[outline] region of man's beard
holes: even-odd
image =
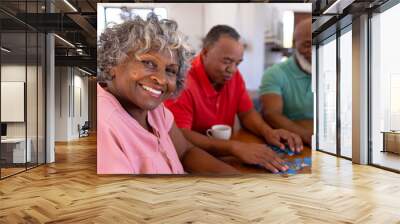
[[[311,74],[312,66],[311,68],[311,63],[300,53],[296,50],[295,51],[295,56],[299,65],[302,70],[309,74]]]

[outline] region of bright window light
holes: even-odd
[[[73,48],[75,48],[75,45],[74,45],[70,42],[60,36],[56,34],[53,35],[63,42]]]
[[[163,19],[167,19],[167,10],[164,8],[129,8],[125,7],[121,8],[109,7],[105,9],[106,27],[111,26],[115,24],[119,24],[126,20],[131,19],[135,16],[139,16],[143,19],[146,19],[148,14],[152,12],[156,14],[160,20]]]
[[[1,47],[1,49],[0,47],[1,51],[3,51],[7,53],[10,53],[11,51],[9,49]]]
[[[67,1],[69,0],[64,0],[64,1],[73,11],[78,12],[78,10],[69,2]]]
[[[292,48],[293,35],[294,29],[294,15],[293,11],[284,11],[283,16],[283,47],[286,48]]]
[[[154,8],[153,12],[160,18],[158,19],[167,19],[167,10],[164,8]]]
[[[78,67],[78,71],[79,70],[84,73],[88,75],[93,75],[87,71],[82,69]]]
[[[152,12],[152,9],[132,9],[131,12],[132,17],[136,16],[140,16],[141,18],[145,20],[146,18],[147,20],[147,15]]]
[[[106,16],[105,14],[106,20],[106,27],[110,24],[119,24],[123,22],[121,15],[122,14],[122,10],[119,8],[106,8]]]

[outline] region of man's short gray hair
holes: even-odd
[[[237,41],[239,41],[240,37],[239,33],[232,27],[231,27],[227,25],[216,25],[212,27],[203,40],[203,48],[206,48],[218,41],[221,36],[227,36]]]
[[[133,55],[137,58],[141,54],[151,51],[161,51],[166,50],[177,53],[179,68],[177,75],[177,89],[175,93],[176,95],[183,89],[185,80],[185,74],[188,68],[189,59],[194,55],[187,42],[187,37],[177,30],[178,26],[176,21],[164,19],[159,21],[155,14],[150,13],[145,21],[138,16],[121,24],[118,24],[106,29],[101,35],[98,42],[97,57],[98,74],[97,78],[99,82],[104,82],[112,79],[110,70],[126,59],[129,55]]]

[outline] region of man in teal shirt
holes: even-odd
[[[311,19],[305,19],[296,26],[294,34],[295,54],[282,63],[273,66],[267,70],[263,76],[260,88],[260,98],[262,105],[262,113],[265,120],[275,128],[282,128],[300,135],[305,144],[311,144],[311,138],[313,131],[313,94],[311,88]]]

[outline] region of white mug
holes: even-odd
[[[213,125],[211,128],[206,131],[207,136],[216,138],[218,139],[222,139],[227,140],[231,137],[232,129],[230,126],[226,125]]]

